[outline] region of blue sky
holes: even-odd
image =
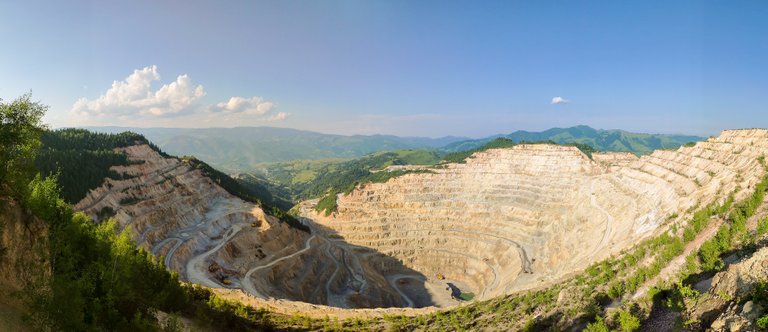
[[[263,125],[288,127],[343,134],[376,133],[422,136],[460,135],[477,137],[523,129],[534,130],[583,124],[598,128],[665,133],[713,134],[728,128],[768,126],[768,2],[659,1],[577,1],[353,1],[271,1],[217,2],[182,1],[0,2],[0,98],[7,100],[31,90],[35,98],[52,106],[46,119],[53,127],[95,125],[190,127]],[[568,101],[553,104],[555,96]]]

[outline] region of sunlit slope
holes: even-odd
[[[533,287],[561,277],[630,246],[642,238],[650,235],[669,219],[685,215],[691,208],[724,199],[733,191],[740,198],[758,181],[763,172],[758,158],[768,152],[768,133],[764,130],[732,130],[691,147],[682,147],[676,151],[660,150],[638,159],[623,154],[596,154],[592,161],[575,148],[549,145],[523,145],[477,153],[464,164],[450,164],[443,168],[435,168],[432,173],[408,174],[383,183],[368,184],[338,198],[338,212],[328,217],[310,212],[308,216],[333,230],[350,243],[375,249],[403,261],[406,266],[431,278],[444,278],[461,284],[485,298]]]

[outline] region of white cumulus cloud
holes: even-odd
[[[148,115],[161,116],[177,114],[192,106],[195,101],[205,95],[205,91],[202,85],[194,85],[191,80],[186,74],[178,76],[175,81],[161,86],[158,90],[153,91],[151,85],[154,81],[160,81],[160,76],[155,65],[138,69],[122,81],[114,81],[109,89],[98,98],[92,100],[81,98],[73,104],[72,113],[85,118],[108,116]]]
[[[191,127],[222,126],[244,126],[285,120],[291,113],[275,112],[277,105],[261,97],[245,97],[235,96],[216,104],[204,103],[201,99],[207,94],[203,86],[193,83],[189,76],[185,74],[180,75],[172,82],[153,88],[153,84],[158,84],[161,78],[156,65],[135,70],[123,80],[116,81],[101,95],[96,99],[81,98],[74,103],[71,110],[73,125],[117,125]]]
[[[232,97],[227,101],[218,103],[214,109],[230,113],[240,113],[256,115],[264,115],[270,112],[274,108],[274,104],[259,97],[243,98],[245,97]]]
[[[565,104],[570,102],[571,101],[560,96],[555,96],[557,97],[553,97],[551,101],[551,104],[555,105],[556,104]]]

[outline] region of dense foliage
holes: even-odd
[[[95,133],[82,129],[61,129],[53,131],[45,131],[42,136],[42,146],[35,161],[36,166],[44,176],[57,175],[63,198],[70,203],[75,204],[87,195],[88,191],[101,185],[106,177],[120,179],[126,176],[110,170],[112,166],[131,164],[125,153],[115,151],[116,148],[124,147],[136,144],[150,144],[143,136],[129,132],[114,134]]]
[[[265,171],[260,173],[269,180],[276,183],[288,189],[293,199],[298,200],[321,196],[331,189],[342,191],[361,178],[389,166],[402,165],[433,165],[440,160],[439,155],[432,151],[424,150],[397,150],[399,151],[381,152],[350,160],[298,161],[265,165]]]
[[[45,129],[40,121],[47,110],[47,106],[31,101],[31,94],[27,94],[9,103],[5,103],[0,98],[0,185],[0,193],[10,194],[14,196],[23,195],[28,179],[35,173],[34,160],[40,145],[40,136]]]

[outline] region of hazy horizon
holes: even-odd
[[[53,127],[111,126],[142,127],[207,127],[270,126],[344,135],[365,134],[429,137],[457,136],[480,137],[522,130],[535,131],[586,124],[594,128],[615,128],[632,132],[709,136],[733,128],[768,127],[762,102],[768,82],[768,44],[760,43],[767,28],[768,5],[760,2],[731,4],[692,1],[648,3],[452,2],[274,2],[192,3],[139,1],[128,3],[24,1],[0,6],[0,36],[12,52],[0,52],[0,99],[11,100],[32,90],[34,99],[52,106],[45,119]]]
[[[258,128],[270,128],[294,130],[330,135],[351,136],[359,135],[364,136],[394,136],[406,138],[429,138],[436,139],[452,137],[465,139],[481,139],[493,136],[502,135],[507,135],[519,131],[534,132],[540,132],[552,129],[564,129],[581,126],[586,126],[598,130],[612,131],[617,130],[640,134],[663,135],[697,136],[706,137],[711,135],[702,135],[679,132],[662,133],[660,132],[640,132],[630,131],[619,128],[598,128],[588,125],[580,124],[575,126],[563,127],[552,127],[540,130],[515,129],[507,132],[491,133],[479,136],[446,135],[440,136],[427,136],[401,135],[386,133],[354,134],[348,134],[318,131],[309,129],[304,129],[285,127],[279,127],[266,125],[254,126],[243,126],[221,127],[217,126],[211,127],[166,127],[162,126],[154,127],[123,126],[117,125],[91,126],[68,126],[54,127],[50,129],[80,128],[92,130],[101,128],[148,129],[152,129],[157,130],[161,129],[170,130],[193,130],[216,129]],[[738,129],[746,129],[744,128],[725,128],[721,130]],[[714,135],[720,134],[718,133],[712,134]]]

